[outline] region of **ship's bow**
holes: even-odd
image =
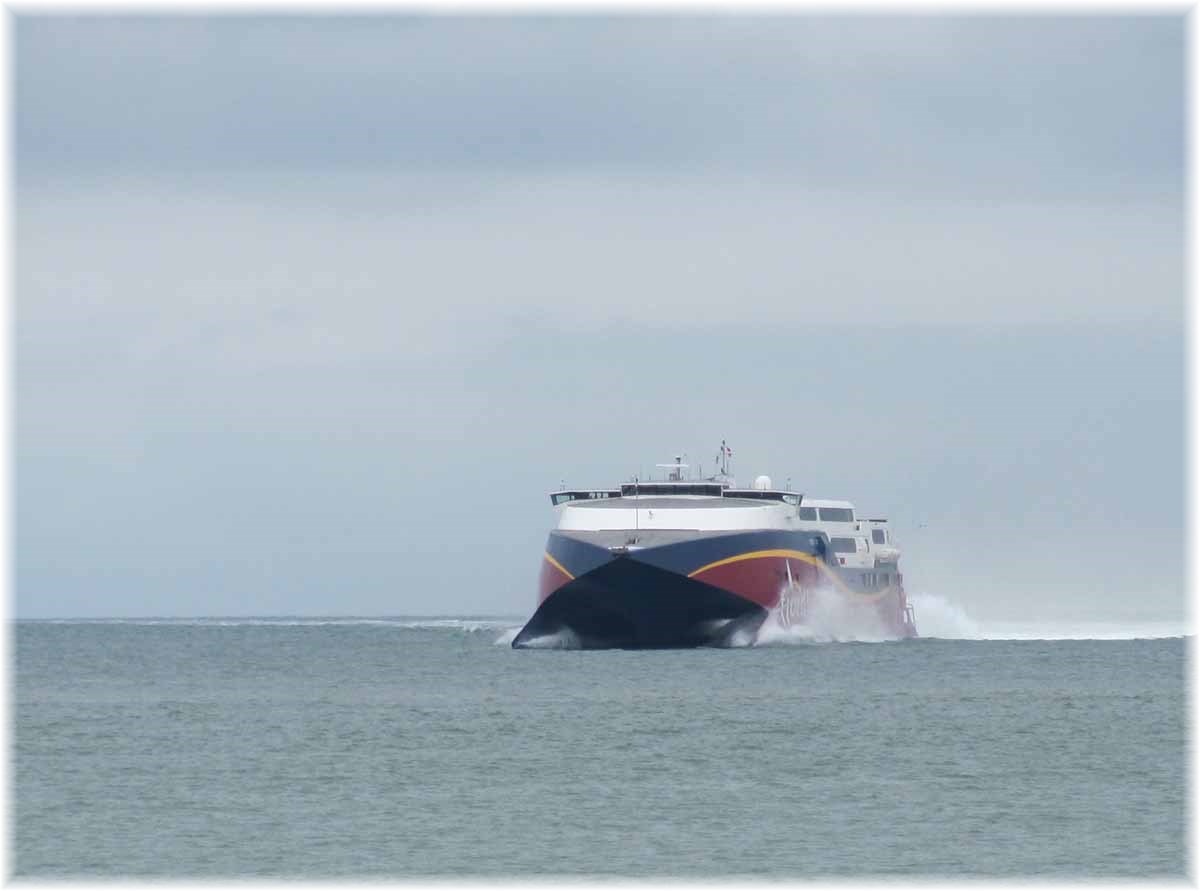
[[[737,645],[750,642],[768,613],[762,606],[730,592],[637,559],[637,551],[617,552],[580,576],[571,578],[546,596],[531,619],[512,642],[515,648],[550,647],[591,648],[659,648]]]

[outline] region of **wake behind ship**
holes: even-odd
[[[769,477],[758,477],[751,489],[738,489],[725,460],[730,451],[722,444],[720,473],[703,480],[684,479],[685,466],[677,456],[665,480],[627,483],[613,489],[563,490],[550,494],[557,526],[550,532],[542,562],[537,611],[513,640],[512,647],[649,648],[744,645],[751,642],[769,616],[783,627],[806,624],[820,597],[836,597],[845,609],[860,612],[896,638],[917,636],[898,565],[899,554],[885,519],[859,519],[849,501],[805,500],[801,493],[773,488]]]

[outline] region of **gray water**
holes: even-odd
[[[550,875],[723,877],[944,876],[1183,876],[1185,865],[1185,640],[930,640],[792,645],[729,650],[630,652],[513,651],[503,644],[502,622],[237,622],[16,624],[13,866],[18,877],[511,877]]]

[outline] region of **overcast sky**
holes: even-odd
[[[813,496],[844,497],[897,523],[909,591],[937,593],[982,619],[1179,619],[1183,614],[1184,27],[1182,17],[707,17],[374,17],[16,19],[16,615],[529,614],[550,513],[546,493],[559,484],[609,485],[684,451],[707,466],[725,437],[743,479],[765,472]]]

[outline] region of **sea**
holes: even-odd
[[[1185,669],[1189,637],[1173,626],[980,629],[946,604],[916,601],[922,639],[892,640],[775,628],[741,648],[664,651],[512,650],[520,618],[295,617],[15,621],[10,868],[16,878],[65,879],[655,879],[1184,878],[1188,871]]]

